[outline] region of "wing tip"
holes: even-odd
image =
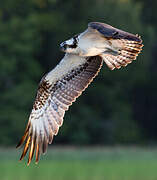
[[[17,145],[16,144],[16,148],[19,148],[24,142],[28,135],[28,134],[30,127],[30,123],[29,121],[25,130],[24,134]]]

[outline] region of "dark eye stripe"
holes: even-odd
[[[68,45],[69,48],[76,48],[77,46],[77,44],[72,44],[74,45]]]

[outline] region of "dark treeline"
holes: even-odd
[[[35,96],[38,84],[42,76],[53,68],[60,60],[64,54],[59,51],[59,44],[63,41],[80,32],[86,29],[88,22],[93,21],[105,22],[114,26],[133,33],[137,33],[141,35],[145,45],[141,54],[139,55],[138,60],[125,68],[118,70],[110,71],[105,64],[99,75],[91,85],[73,105],[66,114],[64,120],[64,124],[60,129],[59,134],[55,139],[54,143],[79,144],[113,144],[146,143],[155,142],[157,138],[157,125],[156,121],[157,117],[156,109],[157,105],[157,85],[156,81],[157,77],[156,68],[157,48],[155,32],[157,27],[157,17],[156,12],[157,2],[153,0],[136,0],[85,0],[26,0],[6,0],[1,2],[0,11],[0,92],[0,144],[7,145],[15,144],[23,134]]]

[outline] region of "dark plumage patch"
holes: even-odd
[[[126,40],[141,42],[141,41],[140,37],[139,37],[135,35],[121,30],[113,27],[107,24],[95,22],[92,22],[88,24],[88,27],[95,29],[105,36],[106,38],[121,39],[128,39]]]
[[[36,99],[34,103],[33,108],[36,110],[42,108],[42,107],[45,103],[48,98],[49,94],[49,89],[50,91],[51,84],[49,84],[49,82],[44,79],[40,82],[40,83],[39,85],[37,94]]]
[[[54,92],[58,89],[65,85],[71,80],[75,78],[77,76],[84,71],[86,71],[86,70],[92,61],[96,61],[94,60],[96,59],[100,60],[97,62],[101,61],[101,58],[98,56],[94,56],[96,57],[91,57],[87,58],[87,59],[86,63],[85,63],[81,65],[75,69],[71,70],[68,74],[61,79],[57,81],[54,85],[50,90],[52,92]]]

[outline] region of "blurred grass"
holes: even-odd
[[[157,180],[157,148],[142,148],[132,147],[128,148],[122,147],[105,147],[88,148],[60,147],[55,147],[51,146],[53,147],[48,149],[48,153],[44,156],[41,157],[41,160],[37,166],[33,161],[27,168],[26,162],[26,158],[23,162],[19,163],[18,160],[21,152],[11,148],[6,149],[2,148],[0,150],[0,180],[64,180],[149,180]]]

